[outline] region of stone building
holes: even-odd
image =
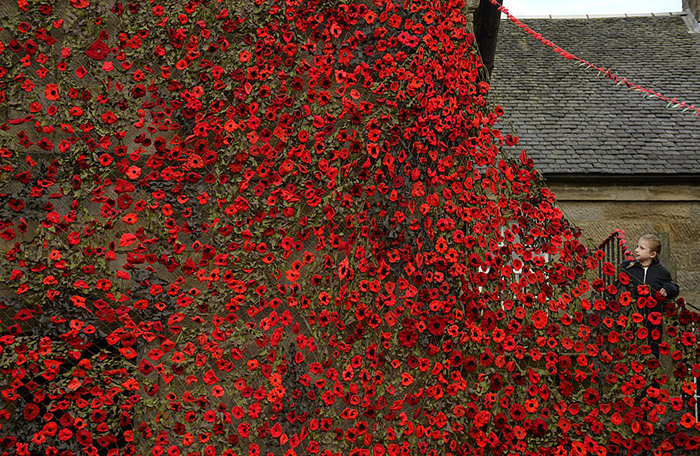
[[[491,101],[504,107],[506,114],[502,119],[502,130],[511,128],[521,139],[520,144],[532,157],[554,191],[566,216],[581,229],[590,246],[595,246],[616,229],[624,230],[630,246],[634,248],[639,235],[649,231],[659,234],[666,243],[662,259],[681,287],[681,294],[690,303],[700,306],[700,115],[668,108],[666,103],[642,98],[641,93],[620,88],[604,77],[563,58],[504,18],[500,24],[492,81]],[[601,65],[645,88],[700,106],[700,27],[697,21],[700,0],[684,1],[684,11],[641,16],[549,18],[523,19],[526,24],[562,48],[590,62]]]

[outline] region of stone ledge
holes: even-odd
[[[600,186],[570,185],[558,183],[548,183],[549,188],[554,191],[558,201],[628,201],[641,202],[645,201],[654,202],[700,202],[700,186],[683,185],[673,186]]]

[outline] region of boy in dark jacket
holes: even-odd
[[[628,286],[634,297],[648,296],[646,301],[647,305],[640,309],[646,320],[646,326],[649,332],[648,339],[653,353],[658,359],[662,327],[660,320],[656,323],[649,321],[649,317],[652,312],[658,312],[663,313],[663,302],[667,299],[672,299],[678,296],[679,290],[678,286],[672,282],[670,272],[658,262],[662,245],[657,236],[650,234],[645,234],[639,240],[635,252],[636,260],[623,262],[621,266],[621,275],[627,276]],[[648,294],[644,289],[648,287]]]

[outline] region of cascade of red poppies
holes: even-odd
[[[526,153],[515,149],[518,139],[496,128],[502,108],[487,105],[488,89],[464,1],[280,1],[232,2],[200,1],[100,2],[84,0],[42,4],[21,0],[0,10],[0,106],[4,115],[0,145],[1,326],[0,345],[0,453],[10,455],[175,455],[636,454],[646,451],[684,455],[700,449],[700,434],[693,407],[700,352],[694,327],[698,319],[679,299],[647,318],[664,324],[658,360],[651,353],[642,309],[658,298],[594,276],[604,258],[580,243],[578,230],[565,220]],[[602,263],[605,274],[614,275],[614,265]]]

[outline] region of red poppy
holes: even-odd
[[[104,113],[101,116],[102,121],[107,124],[111,124],[115,123],[118,119],[118,118],[112,111],[108,111]]]
[[[67,428],[63,428],[58,432],[58,436],[59,440],[63,441],[67,441],[71,439],[73,436],[73,431]]]
[[[27,421],[31,421],[33,420],[39,415],[40,411],[39,407],[35,404],[33,403],[29,403],[25,405],[24,410],[24,419]]]
[[[96,60],[102,60],[106,58],[109,52],[109,47],[102,40],[98,39],[89,46],[85,53],[89,57]]]
[[[50,101],[56,101],[60,99],[59,88],[57,84],[48,84],[45,86],[45,90],[44,94],[46,99]]]
[[[542,310],[538,310],[533,313],[532,318],[533,325],[538,329],[543,329],[547,326],[548,322],[548,317],[546,312]]]
[[[696,424],[696,420],[695,418],[692,414],[688,413],[684,413],[679,422],[679,424],[685,428],[691,428],[695,426]]]
[[[117,179],[115,183],[114,190],[117,193],[129,193],[134,191],[135,190],[135,186],[129,182],[123,179]]]

